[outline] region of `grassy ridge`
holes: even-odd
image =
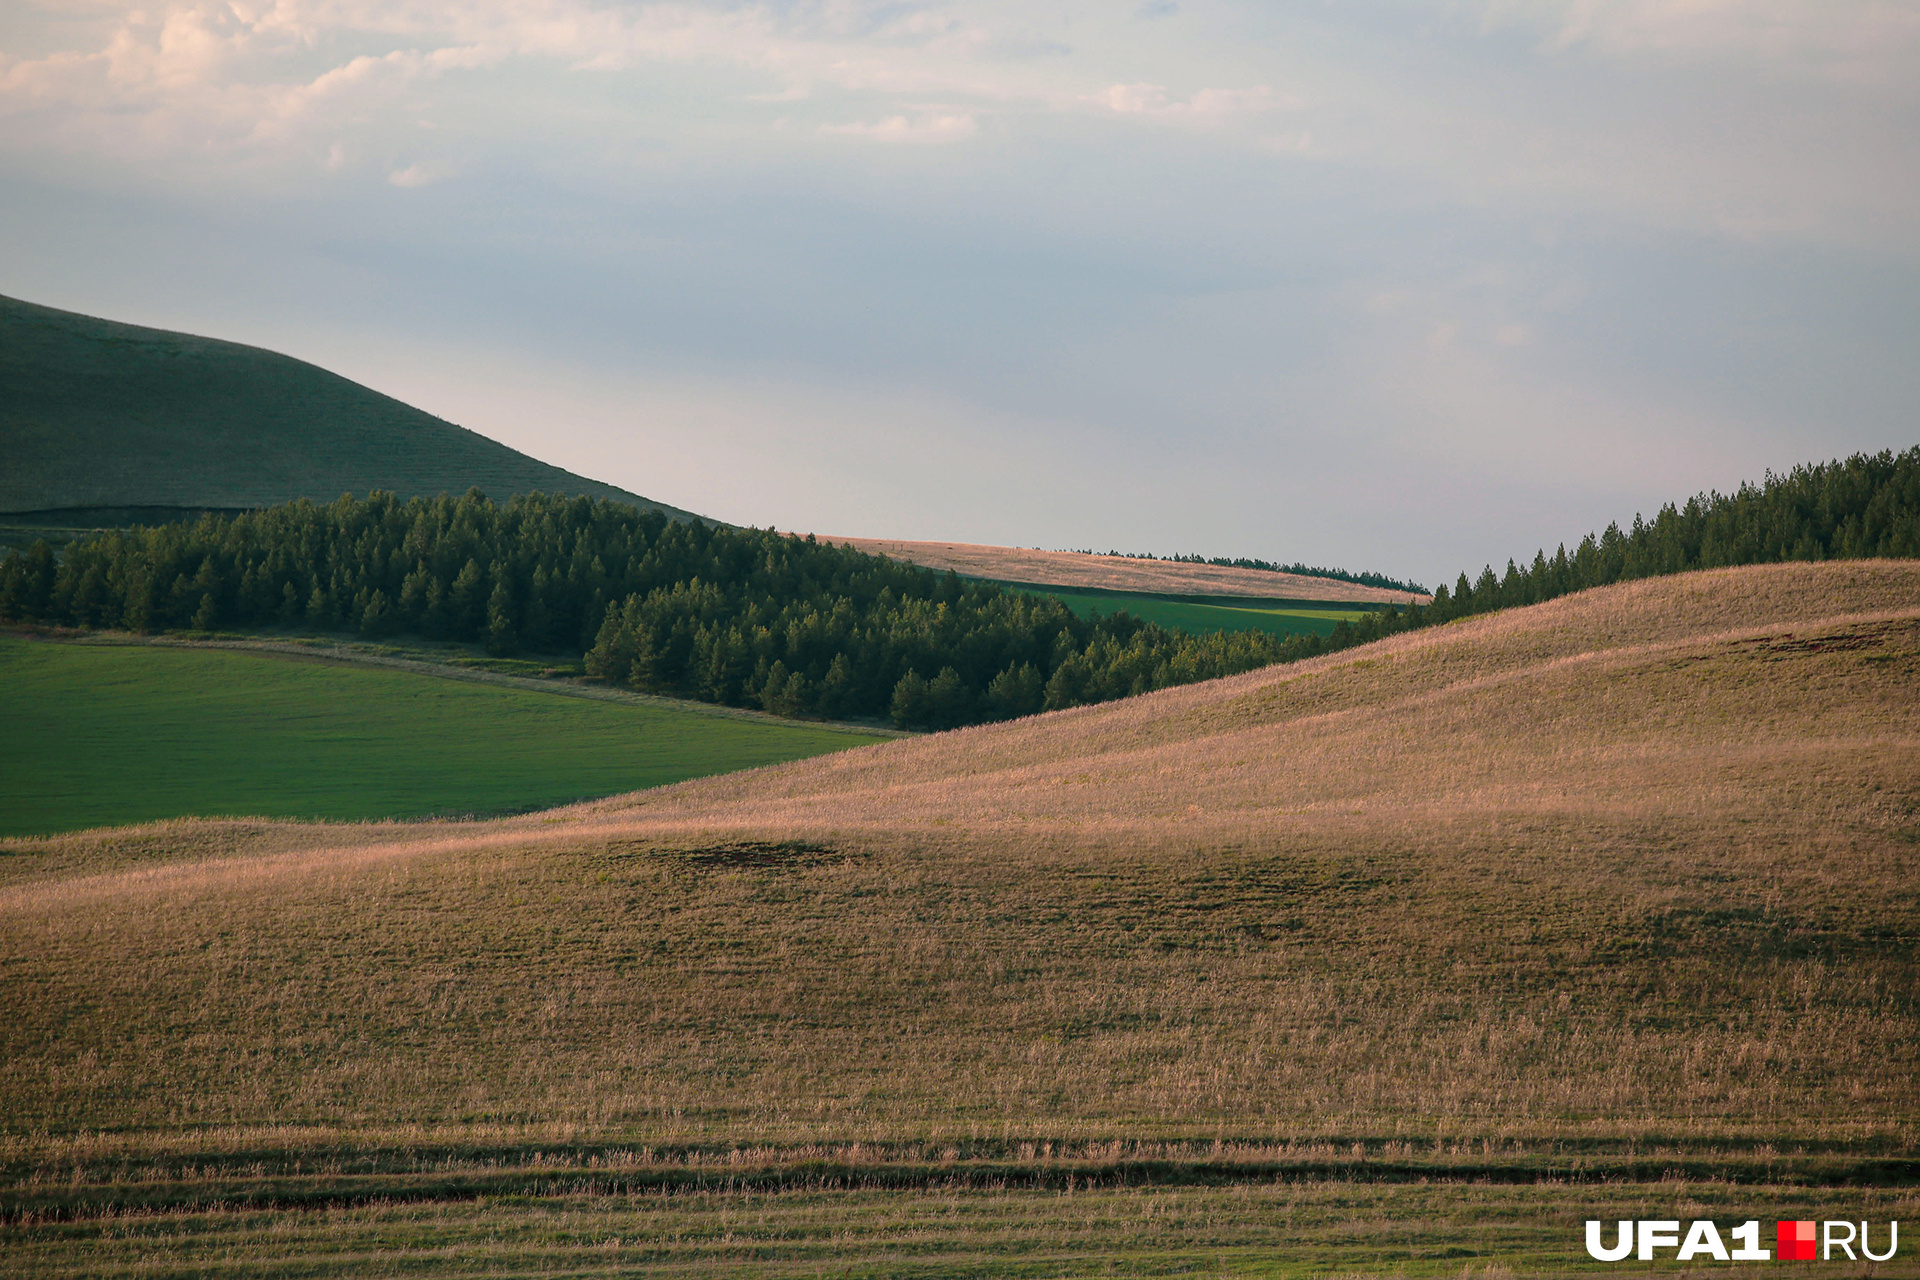
[[[1350,602],[1355,607],[1408,604],[1427,600],[1426,594],[1370,585],[1350,580],[1191,560],[1164,560],[989,545],[832,536],[824,540],[934,569],[1006,584],[1083,591],[1185,596],[1232,596]]]
[[[114,322],[0,297],[0,443],[8,464],[0,473],[0,512],[112,507],[251,508],[306,498],[318,501],[379,489],[411,497],[479,488],[498,498],[533,491],[605,498],[684,517],[686,513],[617,488],[564,471],[305,362],[240,344]]]
[[[760,722],[663,707],[628,706],[247,652],[49,643],[0,637],[0,681],[6,689],[0,768],[9,781],[0,809],[0,836],[60,831],[198,814],[254,814],[346,820],[512,812],[803,757],[880,739],[825,726]]]

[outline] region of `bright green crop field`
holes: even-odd
[[[1221,604],[1200,604],[1143,595],[1090,595],[1059,591],[1048,591],[1083,619],[1095,611],[1106,617],[1122,610],[1139,619],[1191,635],[1227,631],[1260,631],[1279,636],[1330,634],[1340,620],[1356,621],[1366,616],[1368,611],[1332,607],[1321,609],[1230,606]]]
[[[394,671],[243,651],[60,643],[0,638],[0,835],[40,834],[188,815],[242,815],[349,820],[516,812],[820,754],[883,739],[837,726],[773,723],[696,709],[611,703]]]

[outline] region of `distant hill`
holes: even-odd
[[[1429,596],[1369,586],[1343,580],[1231,566],[973,544],[832,536],[823,540],[938,570],[950,570],[961,575],[1026,585],[1189,597],[1237,597],[1378,605],[1427,602]]]
[[[137,509],[139,519],[166,518],[155,509],[240,509],[387,489],[403,497],[480,489],[498,500],[531,490],[609,499],[687,519],[694,514],[560,469],[306,362],[256,347],[108,321],[0,296],[0,513],[99,511],[98,523],[122,523],[103,509]]]

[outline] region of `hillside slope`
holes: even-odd
[[[1853,561],[1744,567],[1637,581],[1404,635],[1340,654],[1110,703],[850,754],[772,775],[740,776],[613,801],[593,818],[607,822],[623,811],[652,820],[847,827],[951,824],[967,829],[1116,825],[1169,832],[1247,825],[1293,830],[1322,817],[1355,817],[1354,805],[1392,822],[1491,817],[1498,812],[1690,809],[1705,819],[1780,807],[1779,770],[1815,770],[1825,756],[1846,758],[1845,774],[1868,768],[1877,751],[1906,752],[1920,729],[1920,561]]]
[[[1238,567],[977,544],[822,536],[822,540],[964,576],[1030,585],[1188,596],[1238,597],[1366,604],[1424,603],[1430,597],[1329,578]]]
[[[0,296],[0,512],[114,508],[249,508],[306,498],[321,501],[383,488],[404,497],[480,489],[499,500],[530,490],[605,498],[691,519],[690,513],[562,470],[302,361],[250,346],[107,321]]]
[[[12,844],[0,877],[0,1057],[0,1114],[14,1133],[319,1124],[340,1143],[393,1126],[544,1126],[575,1141],[774,1143],[1188,1138],[1405,1144],[1443,1165],[1494,1149],[1625,1161],[1645,1143],[1721,1176],[1785,1176],[1788,1147],[1807,1177],[1893,1178],[1857,1162],[1911,1157],[1920,1136],[1920,620],[1920,562],[1845,562],[1741,568],[1638,582],[1399,637],[1339,655],[1111,704],[916,739],[489,824],[353,827],[195,822]]]

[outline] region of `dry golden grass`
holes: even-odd
[[[1907,561],[1729,570],[1635,583],[1399,637],[1337,655],[1127,700],[605,801],[564,815],[586,822],[826,829],[1104,830],[1182,839],[1203,832],[1257,839],[1296,838],[1323,826],[1389,831],[1460,821],[1485,830],[1527,815],[1638,822],[1678,817],[1738,829],[1764,821],[1827,829],[1821,758],[1883,791],[1865,805],[1887,822],[1899,807],[1884,786],[1909,786],[1920,704],[1913,691],[1914,653],[1920,646],[1920,570]]]
[[[529,1152],[616,1143],[707,1167],[931,1169],[1070,1159],[1103,1178],[1143,1159],[1321,1174],[1338,1162],[1390,1162],[1400,1176],[1583,1177],[1911,1181],[1920,1131],[1920,563],[1756,567],[1629,584],[1261,672],[1117,703],[911,740],[489,824],[349,827],[184,822],[15,845],[0,863],[0,1105],[17,1200],[123,1185],[142,1169],[289,1167],[307,1156],[420,1173],[454,1156],[536,1169]]]
[[[1424,602],[1430,597],[1327,578],[1243,568],[973,544],[867,538],[822,537],[825,541],[943,571],[949,570],[966,576],[1064,588],[1092,588],[1153,594],[1231,596],[1367,603]]]

